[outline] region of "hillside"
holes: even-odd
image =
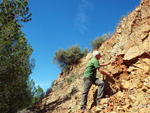
[[[102,56],[99,62],[102,64],[105,63],[112,62],[111,65],[105,67],[106,72],[113,74],[114,78],[113,80],[102,75],[98,73],[97,77],[105,81],[105,97],[111,99],[111,104],[107,104],[95,106],[95,101],[97,86],[93,85],[90,90],[88,97],[88,101],[87,106],[93,113],[104,113],[108,112],[113,113],[132,112],[136,113],[137,112],[144,113],[144,110],[146,113],[150,112],[150,0],[143,0],[138,7],[134,10],[125,18],[121,22],[117,28],[115,34],[111,38],[107,40],[99,47],[95,50],[99,50]],[[43,99],[33,105],[30,109],[31,111],[39,113],[78,113],[80,110],[82,89],[83,87],[83,74],[85,70],[86,66],[88,62],[92,57],[92,51],[87,56],[81,59],[78,64],[73,64],[68,72],[62,71],[55,82],[53,87],[53,91],[45,96]]]

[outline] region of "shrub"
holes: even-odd
[[[80,45],[76,45],[71,47],[70,47],[66,49],[66,51],[63,49],[59,49],[59,51],[57,51],[56,50],[55,55],[53,59],[53,63],[57,65],[58,65],[58,67],[63,69],[68,70],[71,64],[76,63],[77,63],[78,60],[83,57],[87,55],[88,50],[86,47],[82,53],[81,50],[79,46]]]
[[[42,92],[40,96],[39,95],[39,99],[40,99],[44,98],[45,92]]]
[[[125,18],[125,15],[124,15],[120,18],[119,19],[119,24],[118,22],[116,27],[115,25],[116,29],[118,27],[120,22]]]
[[[100,46],[106,39],[106,37],[99,37],[95,38],[95,39],[91,41],[90,45],[91,45],[93,50],[97,48],[96,47]]]
[[[110,32],[106,33],[108,34],[103,34],[102,37],[99,36],[95,38],[95,39],[90,42],[90,44],[93,50],[102,45],[103,42],[108,39],[114,34]]]
[[[52,88],[54,86],[55,80],[53,80],[51,86]]]
[[[120,45],[120,49],[123,50],[124,48],[123,44],[121,47]]]
[[[119,22],[121,22],[125,17],[125,15],[123,15],[120,19],[119,17]]]
[[[67,77],[66,81],[67,79],[67,83],[71,83],[72,81],[72,77]]]

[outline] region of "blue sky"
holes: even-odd
[[[32,54],[31,58],[34,58],[36,60],[35,67],[31,75],[31,79],[35,80],[36,85],[40,85],[44,90],[44,91],[51,86],[52,81],[56,79],[61,71],[56,65],[52,63],[52,60],[55,55],[55,51],[58,51],[60,47],[64,49],[77,44],[81,45],[79,47],[83,50],[86,46],[91,52],[91,46],[89,45],[91,41],[95,39],[96,37],[101,36],[109,32],[113,33],[115,30],[115,26],[119,23],[119,19],[124,15],[126,15],[133,11],[139,5],[141,0],[29,0],[29,5],[30,11],[33,15],[32,16],[32,21],[24,24],[23,32],[26,34],[26,38],[28,39],[28,43],[33,47],[34,51]]]

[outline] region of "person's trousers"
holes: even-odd
[[[101,99],[103,95],[104,90],[104,86],[105,86],[104,82],[100,80],[97,78],[94,80],[92,80],[86,77],[84,77],[83,80],[84,81],[83,88],[83,92],[81,98],[81,109],[85,109],[87,104],[87,98],[89,90],[92,84],[98,85],[97,98],[96,99],[97,101]]]

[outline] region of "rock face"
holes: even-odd
[[[128,15],[128,17],[124,18],[119,25],[116,31],[112,37],[104,42],[101,46],[96,49],[101,52],[102,58],[100,59],[100,63],[106,63],[112,61],[111,65],[104,67],[103,69],[114,76],[113,80],[97,73],[97,77],[104,81],[105,81],[105,98],[108,98],[111,102],[106,104],[100,105],[95,106],[95,101],[97,89],[97,86],[93,85],[90,90],[88,96],[87,108],[91,110],[92,113],[107,113],[105,112],[114,113],[120,113],[124,112],[133,113],[146,113],[150,112],[150,0],[142,0],[139,6]],[[69,72],[61,72],[54,84],[52,92],[48,94],[42,99],[31,107],[30,110],[39,113],[43,112],[44,113],[78,113],[80,110],[82,89],[83,85],[83,74],[85,70],[86,66],[88,62],[92,57],[92,52],[80,60],[79,63],[71,66]]]

